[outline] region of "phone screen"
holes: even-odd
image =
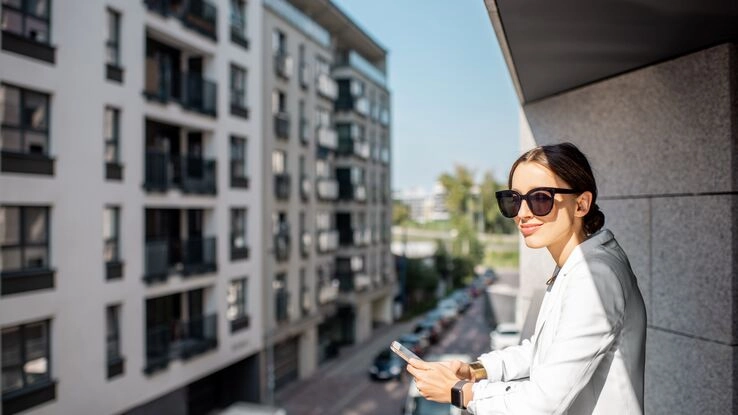
[[[421,360],[418,356],[400,343],[396,341],[393,341],[390,347],[391,350],[407,362],[408,362],[413,358]]]

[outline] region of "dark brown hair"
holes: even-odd
[[[509,174],[508,185],[511,189],[513,174],[518,165],[523,162],[535,162],[549,169],[560,178],[578,192],[582,193],[588,191],[592,193],[592,202],[588,213],[583,217],[583,224],[586,235],[590,235],[603,227],[605,222],[605,216],[596,203],[597,195],[597,187],[591,167],[586,157],[574,144],[566,142],[559,144],[539,146],[528,151],[519,157],[512,166]]]

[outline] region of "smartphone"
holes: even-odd
[[[407,362],[408,362],[413,358],[421,360],[417,355],[400,343],[396,341],[393,341],[390,346],[390,349],[399,356]]]

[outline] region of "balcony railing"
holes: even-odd
[[[367,195],[366,186],[364,185],[354,185],[354,200],[358,202],[365,202],[367,199]]]
[[[321,73],[317,78],[317,90],[320,95],[332,101],[336,100],[338,96],[338,83],[327,74]]]
[[[149,373],[166,368],[170,361],[178,358],[186,359],[216,348],[218,343],[217,332],[217,313],[207,315],[197,316],[187,320],[175,320],[165,323],[146,327],[146,363],[145,372]]]
[[[325,126],[321,126],[317,128],[317,141],[319,146],[326,149],[331,150],[336,150],[338,147],[338,137],[337,133],[334,129]]]
[[[284,227],[282,231],[274,235],[274,246],[275,258],[279,261],[285,261],[289,259],[290,253],[291,243],[291,239],[289,233],[288,227]]]
[[[340,292],[345,292],[343,293],[365,290],[371,286],[371,280],[369,276],[362,273],[357,273],[348,272],[337,274],[339,281],[339,286]]]
[[[274,125],[275,133],[276,137],[284,139],[288,139],[290,130],[290,118],[288,113],[284,112],[280,112],[274,115]]]
[[[370,147],[368,142],[364,141],[355,141],[353,145],[353,153],[357,156],[363,159],[368,159],[370,155]]]
[[[291,186],[291,182],[289,174],[274,174],[275,182],[275,197],[280,200],[285,200],[289,199],[290,195]]]
[[[325,201],[329,201],[336,200],[339,194],[338,181],[334,179],[321,178],[317,182],[317,194],[318,198]]]
[[[368,228],[355,228],[353,231],[353,246],[368,246],[371,242],[371,230]]]
[[[334,251],[338,248],[339,242],[339,235],[338,231],[334,230],[328,231],[322,231],[318,233],[318,251],[321,253],[325,253],[329,252]]]
[[[144,0],[145,3],[149,9],[165,17],[170,16],[178,18],[185,26],[206,36],[214,40],[217,40],[217,7],[209,2],[202,0]]]
[[[289,54],[285,53],[277,53],[274,57],[275,73],[279,76],[285,79],[289,79],[291,77],[293,69],[293,59]]]
[[[173,155],[163,152],[149,151],[146,155],[145,177],[144,188],[150,191],[166,191],[171,188],[179,188],[185,193],[208,194],[216,194],[216,161],[192,156],[181,156]]]
[[[212,272],[217,270],[216,257],[216,237],[194,238],[181,240],[175,239],[170,240],[164,239],[145,241],[145,259],[144,280],[148,282],[165,281],[171,273],[179,272],[185,276]]]
[[[146,58],[146,62],[144,95],[148,98],[165,103],[171,101],[179,101],[183,108],[211,116],[217,116],[217,84],[213,81],[205,79],[202,74],[193,72],[189,73],[185,72],[178,73],[181,77],[181,86],[177,89],[171,80],[176,76],[168,70],[164,70],[161,63],[155,58]]]
[[[327,284],[321,284],[318,290],[318,303],[322,305],[334,301],[338,298],[339,288],[340,283],[338,279],[333,279]]]
[[[303,200],[305,200],[309,199],[312,189],[312,183],[309,177],[305,175],[304,174],[301,178],[300,187],[300,193]]]

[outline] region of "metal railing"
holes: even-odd
[[[206,315],[196,316],[186,320],[177,320],[146,327],[146,365],[145,372],[150,373],[165,368],[171,360],[179,358],[185,359],[200,354],[217,347],[217,313]]]
[[[144,186],[147,190],[165,191],[171,188],[179,188],[185,193],[212,194],[217,193],[216,184],[216,161],[188,155],[181,156],[155,151],[148,151],[146,155],[145,177]]]

